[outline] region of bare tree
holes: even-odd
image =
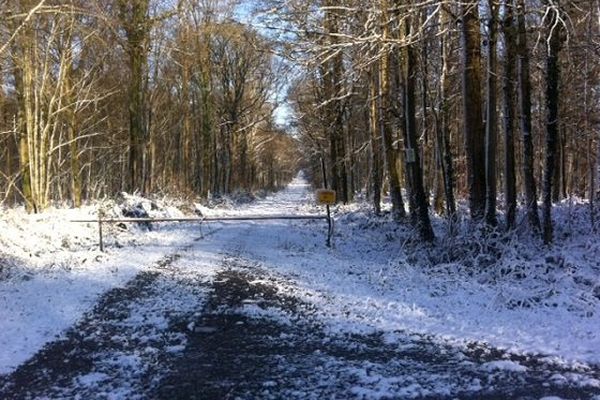
[[[529,65],[529,51],[527,45],[527,34],[525,20],[525,4],[524,0],[517,0],[517,8],[518,14],[517,18],[518,30],[517,40],[518,66],[519,100],[521,133],[523,138],[523,171],[525,195],[525,199],[526,203],[525,208],[530,227],[536,231],[540,229],[540,224],[538,212],[536,183],[534,173],[534,156],[532,135],[531,96],[531,89]]]
[[[407,45],[404,57],[404,69],[403,73],[404,81],[404,111],[406,127],[405,130],[406,140],[405,145],[407,170],[410,178],[410,195],[412,199],[411,219],[419,231],[422,240],[429,241],[433,241],[434,235],[431,225],[428,212],[428,202],[423,183],[423,173],[420,160],[420,151],[416,131],[415,104],[415,64],[414,49],[412,45]],[[409,37],[414,34],[415,25],[414,21],[409,20],[404,23],[405,35]]]
[[[139,191],[144,192],[147,188],[147,157],[146,153],[148,138],[145,119],[145,101],[146,93],[145,78],[148,58],[149,34],[151,27],[149,12],[149,0],[136,0],[132,1],[118,0],[118,4],[120,23],[126,34],[126,50],[128,57],[128,65],[130,76],[128,88],[129,132],[129,150],[128,187],[130,191]]]
[[[548,13],[546,20],[546,25],[548,32],[548,48],[546,68],[546,106],[547,110],[546,133],[546,153],[544,169],[543,192],[543,239],[546,244],[551,243],[553,238],[553,228],[551,215],[552,203],[552,192],[557,146],[559,119],[558,113],[559,105],[559,79],[560,75],[559,66],[559,53],[561,45],[561,33],[562,29],[561,16],[561,11],[557,4],[550,3]]]
[[[496,174],[497,140],[496,91],[496,77],[497,73],[496,66],[497,62],[496,47],[496,25],[498,13],[498,7],[493,0],[488,0],[487,33],[487,56],[486,89],[487,99],[486,103],[485,146],[485,172],[486,176],[485,181],[486,192],[485,205],[485,220],[488,225],[493,226],[497,224],[496,214],[497,180]]]
[[[482,120],[481,73],[480,46],[480,28],[478,6],[478,1],[468,1],[461,6],[462,25],[461,29],[463,64],[463,113],[464,125],[463,125],[467,156],[467,168],[469,192],[469,200],[471,217],[476,220],[483,218],[485,207],[486,178],[485,159],[485,138]]]
[[[515,77],[515,68],[516,28],[513,16],[513,6],[509,1],[505,0],[504,5],[504,17],[502,22],[502,28],[504,43],[504,54],[502,87],[503,91],[504,137],[504,189],[506,206],[505,210],[507,230],[515,227],[516,209],[516,185],[515,162],[514,129],[514,113],[515,109],[513,81]]]

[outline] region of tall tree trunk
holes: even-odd
[[[131,192],[138,191],[145,192],[147,183],[146,158],[147,133],[144,125],[145,109],[145,92],[144,77],[147,61],[147,49],[149,37],[150,22],[148,14],[149,10],[149,0],[135,0],[131,2],[124,0],[119,0],[119,4],[122,21],[127,38],[127,48],[130,77],[128,91],[129,113],[129,156],[128,187]]]
[[[496,77],[497,73],[496,69],[496,24],[498,7],[493,0],[488,0],[489,13],[488,20],[487,67],[486,91],[487,95],[486,110],[486,117],[485,166],[486,179],[485,177],[486,191],[485,216],[486,223],[491,226],[497,225],[496,212],[496,198],[497,194],[496,175],[497,135],[496,94]]]
[[[413,198],[410,204],[415,206],[411,210],[411,220],[418,229],[421,239],[429,242],[434,240],[434,234],[430,221],[428,211],[428,199],[425,193],[423,181],[423,172],[420,161],[420,150],[416,130],[415,99],[415,61],[413,45],[408,45],[405,50],[404,69],[404,80],[405,84],[404,97],[404,109],[406,128],[405,127],[406,139],[406,154],[405,158],[408,174],[410,178],[410,196]],[[409,21],[405,21],[406,36],[410,37],[412,28]]]
[[[201,90],[201,108],[202,116],[201,120],[202,154],[199,156],[202,160],[202,190],[201,192],[204,197],[208,197],[211,190],[214,192],[214,182],[215,178],[214,171],[214,155],[215,151],[214,140],[215,135],[213,127],[213,114],[210,95],[211,91],[210,82],[210,72],[206,65],[202,70],[200,76]]]
[[[33,57],[32,53],[35,39],[33,29],[28,22],[24,22],[23,27],[11,45],[14,63],[13,75],[17,100],[17,116],[14,126],[18,150],[18,162],[20,177],[20,191],[28,212],[37,212],[38,208],[35,202],[31,171],[30,149],[32,145],[30,135],[30,124],[28,124],[29,109],[28,105],[31,99],[31,81]],[[32,3],[27,0],[21,0],[17,7],[19,12],[24,12],[30,10]],[[22,21],[13,19],[6,22],[11,31],[15,31]]]
[[[133,192],[138,191],[144,192],[144,184],[143,180],[144,176],[144,165],[143,161],[144,157],[145,141],[146,133],[144,129],[143,114],[144,116],[143,83],[144,60],[138,50],[133,50],[130,57],[131,79],[129,91],[129,111],[130,117],[129,140],[129,190]]]
[[[590,105],[590,79],[594,80],[590,74],[590,54],[586,51],[584,57],[585,76],[584,81],[584,130],[587,136],[588,143],[587,146],[587,157],[589,173],[589,190],[588,194],[590,213],[590,218],[591,226],[594,232],[597,230],[596,223],[596,193],[598,172],[597,168],[600,158],[596,158],[595,163],[593,154],[594,152],[594,139],[599,140],[598,134],[594,135],[591,128],[592,124],[590,114],[591,114]],[[588,16],[586,31],[586,42],[592,43],[594,20],[594,13]],[[563,182],[564,176],[566,152],[566,139],[562,144],[562,155],[561,159],[563,174]],[[598,23],[595,29],[600,29],[600,3],[599,1],[597,11]],[[565,185],[563,183],[563,192]],[[600,144],[600,140],[597,142]]]
[[[515,76],[514,69],[516,43],[515,32],[515,28],[513,18],[513,8],[509,0],[505,0],[505,12],[503,24],[503,29],[505,53],[503,67],[503,102],[505,155],[504,164],[504,187],[506,207],[506,223],[507,229],[511,229],[515,227],[516,211],[516,184],[515,161],[514,130],[514,112],[515,108],[514,99],[514,89],[513,80]]]
[[[67,109],[67,126],[69,145],[71,189],[71,199],[75,208],[81,206],[82,182],[80,170],[79,147],[77,138],[79,126],[75,99],[72,92],[72,79],[73,69],[70,65],[65,80],[65,91],[67,95],[69,105]]]
[[[485,151],[485,138],[482,119],[480,32],[478,1],[468,1],[461,6],[462,24],[461,36],[462,40],[463,72],[463,100],[464,136],[466,145],[470,211],[472,219],[479,220],[484,217],[486,188]]]
[[[181,185],[181,189],[188,191],[191,187],[193,174],[192,155],[192,122],[190,104],[190,71],[189,58],[186,54],[182,54],[183,59],[181,64],[182,72],[182,95],[181,93],[182,108],[181,112],[182,116],[182,138],[180,172],[179,178]],[[188,43],[187,38],[188,33],[184,31],[184,44]]]
[[[18,107],[17,117],[15,129],[18,137],[18,149],[19,171],[21,175],[20,184],[20,188],[27,210],[35,212],[36,209],[32,194],[29,153],[29,140],[27,132],[25,101],[26,101],[24,75],[24,64],[17,64],[14,69],[14,78],[17,97]],[[12,51],[18,55],[16,59],[26,63],[28,59],[26,55],[27,49],[27,40],[15,45]],[[24,38],[28,37],[29,28],[27,26],[22,33]]]
[[[433,202],[432,206],[434,211],[439,215],[444,214],[444,189],[443,172],[444,168],[442,160],[442,155],[443,153],[441,139],[441,130],[439,114],[433,113],[434,119],[433,131],[435,134],[434,138],[433,159],[432,165],[433,169],[432,185],[433,191]]]
[[[354,154],[353,131],[348,124],[350,111],[347,104],[343,108],[343,137],[342,135],[344,150],[344,154],[345,172],[344,176],[346,181],[345,184],[346,202],[353,202],[354,186],[353,179],[354,181],[354,167],[355,163],[354,158]],[[346,90],[351,90],[351,88],[346,88]]]
[[[552,242],[553,238],[553,228],[551,216],[552,202],[552,191],[554,175],[558,133],[558,114],[559,102],[558,95],[559,75],[560,73],[558,60],[561,43],[560,35],[561,33],[561,25],[558,19],[559,9],[552,9],[547,20],[547,28],[549,33],[548,50],[546,65],[546,110],[547,114],[546,127],[546,149],[543,184],[543,237],[544,243],[548,244]]]
[[[444,183],[444,187],[446,211],[447,216],[452,223],[456,216],[456,208],[454,194],[454,169],[451,150],[451,141],[449,125],[451,118],[449,109],[450,105],[448,97],[451,89],[449,79],[449,63],[448,58],[451,50],[450,46],[449,33],[446,33],[441,40],[442,68],[440,80],[440,101],[441,105],[440,110],[441,116],[439,137],[438,142],[440,142],[439,149]],[[450,21],[448,10],[449,4],[445,3],[440,12],[440,24],[442,29],[449,25]]]
[[[400,182],[400,178],[397,167],[397,155],[393,145],[392,130],[391,98],[390,83],[391,78],[390,61],[390,56],[386,48],[381,56],[380,65],[380,75],[379,77],[381,110],[379,115],[380,119],[385,159],[388,174],[393,217],[397,220],[405,217],[404,203],[402,198]],[[389,15],[389,5],[388,0],[381,0],[382,20],[382,37],[384,42],[390,38]]]
[[[527,36],[525,20],[525,4],[524,0],[517,0],[518,4],[518,29],[517,42],[518,66],[519,101],[521,129],[523,138],[523,173],[526,205],[525,207],[528,221],[531,228],[538,232],[540,228],[540,222],[538,213],[536,181],[534,174],[534,164],[533,160],[534,156],[532,135],[531,98],[531,89],[529,65],[529,52],[527,46]]]
[[[81,204],[82,189],[80,167],[78,135],[79,125],[77,100],[73,85],[75,70],[72,48],[73,44],[72,39],[72,25],[67,32],[66,39],[63,48],[64,56],[67,64],[64,78],[63,95],[66,100],[65,114],[67,129],[67,136],[69,143],[70,176],[71,198],[74,207],[79,207]]]
[[[562,172],[562,162],[561,162],[563,155],[563,146],[562,144],[564,140],[566,132],[564,127],[558,127],[557,131],[556,146],[555,156],[554,163],[554,169],[552,185],[552,202],[555,203],[560,201],[561,178]],[[583,185],[583,190],[580,195],[583,196],[585,191],[585,179]]]
[[[381,151],[382,143],[380,138],[379,121],[379,117],[378,113],[379,109],[378,103],[379,99],[378,92],[378,67],[375,62],[371,68],[369,79],[369,111],[368,116],[370,136],[370,153],[371,177],[370,175],[372,198],[374,211],[377,216],[381,211],[381,190],[382,182],[381,159]]]
[[[431,144],[428,122],[430,118],[428,111],[428,93],[429,89],[428,80],[428,74],[429,44],[426,35],[428,29],[427,24],[427,19],[429,11],[428,7],[422,7],[419,14],[419,25],[422,30],[421,35],[422,37],[418,62],[420,69],[420,79],[421,99],[420,97],[421,108],[420,135],[423,139],[420,156],[420,159],[423,178],[423,185],[426,193],[431,193],[434,186],[430,179],[435,176],[435,153],[428,151]],[[417,52],[413,50],[415,59]],[[428,161],[429,157],[433,162]],[[413,63],[417,62],[414,58]],[[428,154],[434,156],[428,157]]]
[[[233,129],[234,129],[231,123],[225,123],[225,130],[223,148],[222,178],[223,178],[221,189],[221,193],[229,194],[231,191],[231,186],[233,159]],[[230,121],[234,121],[233,117]]]
[[[340,99],[344,88],[343,65],[343,54],[339,49],[335,49],[336,53],[329,60],[325,61],[325,72],[324,76],[326,101],[330,102],[327,107],[329,111],[329,116],[328,120],[332,123],[329,134],[330,158],[332,170],[331,183],[332,187],[337,193],[337,200],[347,204],[349,198],[348,193],[348,186],[346,158],[344,135],[344,107],[343,100]],[[339,16],[328,9],[325,12],[325,32],[330,33],[330,45],[335,46],[338,42]],[[329,0],[325,2],[328,7],[334,5],[333,0]]]

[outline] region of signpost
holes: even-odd
[[[323,205],[334,205],[336,201],[336,192],[332,190],[326,189],[318,189],[316,192],[316,200],[318,204]]]
[[[324,189],[318,189],[316,193],[317,201],[320,204],[326,204],[328,227],[328,235],[326,243],[327,247],[331,247],[331,238],[333,234],[333,224],[330,211],[330,205],[335,204],[336,200],[336,191],[328,189],[327,177],[325,168],[325,164],[323,158],[321,158],[321,164],[323,177],[323,181]]]

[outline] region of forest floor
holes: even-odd
[[[334,249],[325,247],[325,221],[273,221],[209,223],[200,230],[196,224],[166,225],[148,232],[140,228],[108,230],[106,254],[94,250],[95,225],[74,229],[65,221],[94,211],[85,208],[78,213],[59,210],[20,223],[18,213],[8,212],[0,222],[0,240],[4,247],[0,284],[0,398],[203,399],[322,399],[451,398],[600,399],[600,335],[599,236],[584,229],[585,209],[572,204],[558,209],[557,247],[545,250],[533,240],[516,243],[500,235],[496,241],[485,241],[462,225],[453,237],[443,237],[442,220],[436,222],[437,243],[431,247],[414,240],[411,230],[382,217],[374,217],[361,205],[338,208]],[[305,214],[323,212],[312,204],[308,186],[298,178],[286,190],[256,202],[233,208],[201,209],[207,215]],[[24,246],[33,228],[42,238]],[[170,208],[165,214],[179,215]]]

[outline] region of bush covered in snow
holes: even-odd
[[[433,245],[418,241],[418,234],[406,224],[398,224],[391,220],[390,213],[376,218],[372,213],[368,204],[337,206],[337,226],[346,225],[351,231],[338,234],[343,242],[343,235],[367,235],[378,237],[378,245],[383,253],[390,255],[390,263],[385,267],[391,275],[402,275],[403,279],[421,279],[429,285],[430,293],[435,296],[455,290],[471,290],[475,287],[484,287],[497,293],[492,307],[510,309],[540,307],[563,308],[584,317],[600,315],[600,232],[594,232],[591,225],[589,205],[583,202],[563,202],[555,207],[555,243],[549,247],[544,245],[539,235],[535,236],[527,228],[506,232],[503,226],[496,228],[485,228],[465,218],[460,220],[451,229],[445,219],[438,217],[433,218],[437,238]]]
[[[107,200],[76,209],[58,208],[50,208],[39,214],[29,214],[22,208],[4,209],[0,215],[0,280],[13,279],[27,279],[34,274],[77,268],[93,259],[102,259],[102,253],[98,252],[98,239],[97,224],[72,222],[74,220],[97,220],[99,211],[105,218],[140,217],[180,217],[185,214],[178,208],[180,201],[168,198],[150,199],[139,196],[123,193],[114,200]],[[107,242],[120,246],[124,243],[130,246],[146,242],[140,233],[149,229],[150,224],[106,224],[104,228]]]

